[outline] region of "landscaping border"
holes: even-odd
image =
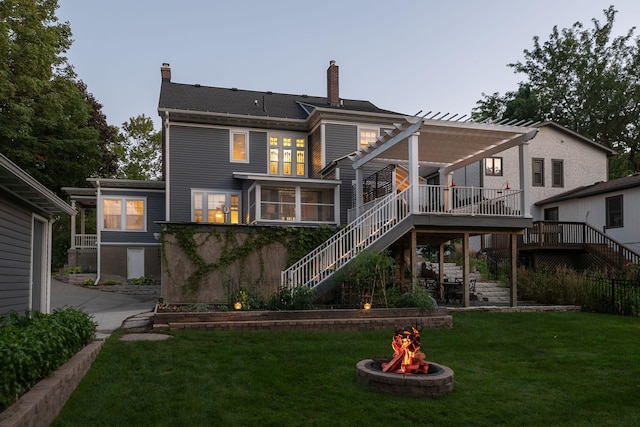
[[[160,312],[156,306],[153,318],[153,331],[160,332],[172,330],[189,329],[220,331],[231,331],[235,330],[252,331],[266,330],[281,331],[350,331],[390,330],[409,325],[421,325],[424,329],[453,328],[453,320],[444,307],[428,311],[413,308],[387,309],[346,309],[312,310],[204,312],[192,312],[188,313],[180,312]]]
[[[16,402],[0,414],[0,427],[37,426],[49,426],[60,412],[68,399],[89,369],[104,344],[104,340],[94,340],[82,349],[56,370],[53,375],[40,381]]]

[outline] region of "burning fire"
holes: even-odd
[[[390,362],[382,363],[382,371],[408,374],[419,373],[428,373],[428,363],[425,359],[425,354],[420,351],[420,332],[414,327],[406,327],[401,329],[397,329],[392,341],[392,346],[394,350],[394,357]]]

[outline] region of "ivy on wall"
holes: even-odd
[[[264,275],[265,269],[261,254],[262,249],[273,243],[281,243],[288,252],[288,267],[327,240],[338,231],[338,227],[287,227],[281,226],[259,227],[254,228],[226,226],[223,233],[216,227],[212,227],[209,231],[201,225],[191,224],[173,224],[163,226],[162,235],[163,259],[166,267],[170,266],[166,257],[167,235],[174,236],[176,243],[187,257],[196,266],[196,270],[190,275],[182,286],[194,292],[200,288],[203,277],[214,271],[220,271],[229,266],[255,256],[260,257],[260,276]],[[216,239],[217,243],[221,248],[221,254],[217,260],[205,259],[200,253],[199,249],[212,239]],[[237,235],[241,232],[248,237],[242,242]],[[167,274],[172,281],[177,282],[171,273],[167,267]],[[196,240],[196,234],[204,238],[199,244]]]

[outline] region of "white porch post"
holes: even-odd
[[[439,172],[441,186],[444,186],[444,210],[447,211],[453,207],[453,191],[450,191],[453,183],[453,172],[445,173],[442,167]]]
[[[420,213],[419,200],[419,156],[418,133],[413,133],[408,139],[408,150],[409,172],[409,181],[411,190],[410,199],[412,213]]]
[[[355,217],[359,217],[362,213],[363,201],[363,171],[361,167],[355,168],[356,180],[356,213]]]
[[[76,213],[74,213],[71,217],[71,236],[70,249],[75,249],[76,247],[75,243],[76,229]],[[71,204],[72,208],[75,209],[76,207],[76,201],[72,199]]]
[[[520,186],[522,191],[521,199],[521,208],[522,216],[527,218],[531,217],[530,191],[531,187],[531,163],[529,160],[529,156],[528,149],[529,143],[526,142],[519,145]]]

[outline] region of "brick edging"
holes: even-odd
[[[53,375],[40,381],[26,393],[15,403],[0,414],[0,427],[29,426],[47,426],[51,424],[60,412],[70,396],[91,366],[104,343],[104,340],[96,340],[87,345],[56,370]]]

